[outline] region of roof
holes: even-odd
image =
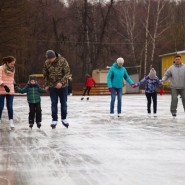
[[[172,55],[181,54],[185,53],[185,50],[181,51],[178,51],[170,53],[159,55],[159,57],[162,57]]]

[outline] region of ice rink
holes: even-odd
[[[34,125],[33,130],[29,129],[27,120],[28,112],[28,107],[26,97],[15,97],[14,103],[15,125],[16,127],[14,131],[9,131],[6,110],[4,111],[2,122],[0,126],[0,185],[185,185],[185,116],[180,98],[178,110],[177,118],[173,119],[169,111],[171,95],[158,96],[158,117],[149,119],[146,115],[146,100],[145,95],[123,95],[123,117],[120,119],[109,120],[109,96],[95,96],[91,97],[89,102],[85,101],[81,102],[80,97],[70,96],[68,99],[68,118],[70,125],[69,129],[64,128],[61,122],[54,131],[50,128],[51,120],[50,101],[49,97],[42,97],[43,124],[40,130]]]

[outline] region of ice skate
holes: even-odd
[[[40,121],[39,123],[38,121],[37,126],[40,130],[41,125]]]
[[[176,113],[172,113],[173,118],[177,117],[176,116]]]
[[[57,125],[57,121],[53,121],[51,125],[52,129],[55,129]]]
[[[153,117],[154,115],[154,118],[157,118],[157,113],[154,113]]]
[[[10,119],[9,122],[10,129],[12,130],[16,127],[15,126],[13,122],[13,119]]]
[[[89,97],[87,97],[87,102],[89,99]]]
[[[84,100],[84,96],[83,98],[82,96],[81,101]]]
[[[69,127],[69,123],[68,123],[67,119],[63,119],[65,120],[62,120],[62,124],[67,128]]]
[[[33,124],[31,123],[30,122],[29,126],[32,130],[33,127]]]
[[[148,113],[147,116],[149,119],[151,117],[151,113]]]

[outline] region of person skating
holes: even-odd
[[[114,115],[114,107],[116,95],[117,93],[117,101],[118,99],[117,109],[118,117],[122,116],[121,115],[122,97],[122,90],[124,85],[123,80],[124,79],[130,84],[132,88],[135,88],[135,84],[134,83],[128,74],[124,66],[123,68],[124,60],[125,59],[121,58],[122,57],[118,58],[114,64],[113,64],[108,73],[107,80],[108,87],[111,94],[110,112],[110,116],[113,117]]]
[[[176,55],[174,64],[170,67],[168,69],[165,73],[163,79],[162,77],[162,82],[164,82],[168,80],[169,79],[171,83],[171,105],[170,110],[173,117],[176,117],[177,111],[178,99],[178,95],[180,95],[182,99],[182,103],[185,111],[185,66],[182,62],[181,57],[180,55]]]
[[[49,92],[51,100],[52,121],[51,126],[54,129],[58,123],[58,98],[60,99],[61,107],[61,115],[62,123],[67,129],[69,125],[69,124],[67,120],[67,106],[68,86],[68,80],[70,76],[70,70],[69,65],[66,59],[52,50],[48,50],[46,53],[46,59],[43,71],[45,83],[45,90]]]
[[[153,67],[150,71],[149,75],[145,76],[140,82],[136,83],[136,87],[138,87],[143,84],[145,83],[145,93],[147,100],[147,108],[148,116],[151,116],[151,103],[152,101],[150,100],[153,100],[153,109],[154,117],[158,116],[157,115],[157,87],[158,85],[162,85],[161,81],[159,79],[156,74],[156,72],[154,68]]]
[[[12,130],[15,126],[13,120],[13,108],[14,90],[14,81],[15,69],[15,65],[16,59],[12,56],[7,56],[9,57],[4,57],[2,60],[2,64],[0,67],[0,121],[1,123],[2,114],[4,107],[4,101],[6,97],[6,104],[8,112],[9,121],[9,125]]]
[[[86,76],[86,87],[83,93],[81,100],[83,100],[87,92],[87,100],[89,100],[90,92],[92,87],[94,86],[95,88],[96,83],[92,77],[88,74]]]
[[[16,92],[22,93],[27,93],[27,99],[29,106],[29,119],[28,117],[29,123],[29,127],[32,128],[34,124],[35,119],[36,117],[36,123],[38,128],[42,127],[41,126],[42,118],[41,101],[40,94],[46,92],[45,89],[42,88],[38,85],[36,77],[32,76],[30,76],[28,84],[23,88],[16,87]]]

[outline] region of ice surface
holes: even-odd
[[[109,106],[110,96],[91,97],[89,102],[85,101],[80,102],[80,97],[70,96],[68,99],[68,107],[69,111],[68,118],[70,125],[69,129],[64,128],[61,122],[54,131],[50,127],[51,120],[50,103],[49,97],[42,97],[43,125],[39,131],[34,124],[32,132],[28,127],[27,119],[28,113],[28,107],[26,97],[16,97],[14,102],[15,120],[16,127],[14,131],[8,131],[7,113],[5,109],[0,130],[0,185],[164,185],[185,185],[185,115],[182,108],[182,104],[179,100],[178,115],[176,119],[172,118],[169,110],[171,97],[168,95],[162,96],[158,96],[158,118],[152,118],[148,119],[146,115],[146,99],[144,95],[123,95],[123,117],[120,119],[109,120]]]

